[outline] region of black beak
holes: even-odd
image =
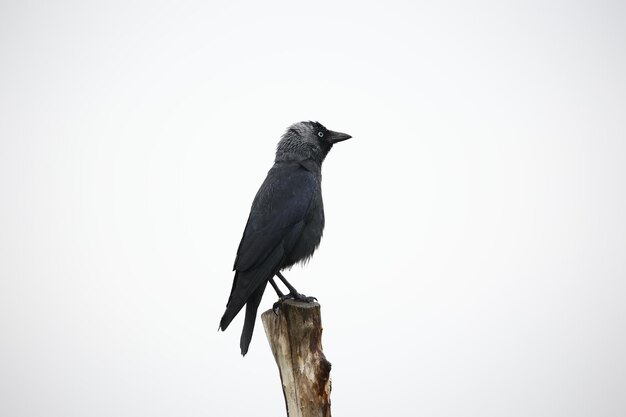
[[[353,136],[344,133],[331,131],[328,131],[329,134],[328,141],[332,144],[350,139]]]

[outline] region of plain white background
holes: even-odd
[[[607,1],[357,2],[274,3],[262,2],[1,2],[0,9],[0,414],[4,416],[280,416],[285,412],[278,374],[259,321],[248,356],[241,358],[238,346],[241,316],[223,334],[216,331],[231,286],[232,264],[253,196],[272,163],[275,144],[289,123],[312,119],[355,137],[333,148],[323,167],[327,224],[321,247],[309,264],[286,274],[300,291],[318,297],[322,305],[325,353],[333,365],[333,413],[337,416],[626,416],[626,36],[624,3]],[[268,309],[275,299],[268,290],[260,309]]]

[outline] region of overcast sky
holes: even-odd
[[[323,165],[323,189],[327,223],[321,247],[308,265],[285,273],[300,291],[318,298],[322,306],[324,352],[332,364],[332,407],[335,416],[625,416],[626,405],[626,7],[619,1],[342,2],[284,3],[219,1],[1,2],[0,15],[0,415],[13,417],[186,416],[284,416],[284,404],[277,370],[259,319],[248,356],[239,356],[240,316],[224,334],[216,330],[232,284],[232,265],[253,197],[273,161],[276,142],[290,123],[316,119],[331,129],[351,134],[353,139],[335,146]],[[276,297],[267,290],[260,311],[270,308]]]

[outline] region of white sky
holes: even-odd
[[[622,2],[403,2],[301,3],[236,2],[2,2],[0,14],[0,416],[283,416],[285,412],[278,374],[259,320],[248,357],[241,359],[238,346],[242,317],[238,317],[225,334],[216,331],[232,282],[231,266],[254,194],[271,165],[276,142],[289,123],[312,119],[355,137],[335,147],[325,162],[323,184],[327,223],[321,247],[307,267],[296,268],[286,275],[300,291],[318,297],[322,305],[325,353],[332,364],[334,416],[625,416],[626,408],[626,8]],[[267,291],[260,310],[268,309],[276,298]]]

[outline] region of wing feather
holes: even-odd
[[[250,215],[238,250],[233,269],[244,271],[254,267],[263,262],[279,243],[292,233],[292,228],[304,219],[310,205],[315,188],[315,177],[298,163],[284,163],[276,165],[270,170],[266,179],[260,188],[253,202]],[[292,248],[284,248],[288,251]]]
[[[304,221],[315,190],[316,184],[314,175],[297,163],[281,163],[275,165],[268,173],[253,202],[250,215],[238,249],[234,265],[235,276],[226,310],[220,322],[220,327],[223,331],[254,294],[261,294],[260,285],[264,287],[269,279],[279,270],[304,229]],[[248,317],[242,338],[242,350],[251,335],[253,327]],[[251,312],[256,310],[255,306],[251,306]]]

